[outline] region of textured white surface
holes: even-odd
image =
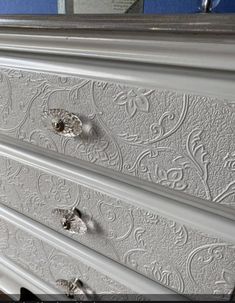
[[[160,191],[155,194],[151,192],[138,188],[138,184],[134,186],[126,182],[121,182],[114,179],[80,167],[68,163],[62,162],[56,153],[56,157],[49,157],[46,155],[38,153],[36,150],[30,150],[34,147],[29,143],[27,151],[20,146],[25,144],[17,142],[17,149],[12,145],[6,144],[5,141],[0,143],[0,155],[13,160],[30,166],[40,170],[57,176],[63,179],[68,180],[104,193],[108,195],[128,202],[130,205],[158,213],[162,216],[178,222],[184,225],[192,226],[200,229],[206,233],[211,234],[215,233],[221,238],[225,239],[229,242],[235,242],[235,235],[233,231],[234,227],[234,221],[235,211],[231,209],[224,211],[221,210],[222,206],[216,204],[211,207],[212,203],[205,203],[206,199],[201,201],[205,202],[201,204],[199,209],[198,205],[200,199],[196,199],[194,206],[189,204],[193,199],[188,202],[187,198],[176,200],[176,194],[172,195],[166,194],[166,192]],[[0,136],[2,141],[10,138]]]
[[[24,234],[35,239],[36,242],[42,243],[50,247],[64,255],[70,260],[76,264],[84,264],[84,267],[91,268],[103,276],[106,276],[120,285],[125,285],[126,289],[133,290],[129,293],[144,294],[155,294],[159,295],[153,298],[157,300],[171,300],[182,301],[182,296],[177,294],[169,289],[162,286],[130,270],[125,267],[121,266],[107,258],[87,248],[83,245],[76,243],[72,240],[61,235],[30,219],[28,219],[24,216],[6,207],[2,206],[0,208],[0,215],[2,219],[10,228],[10,230],[19,230]],[[5,260],[8,258],[6,262],[7,264],[11,263],[12,264],[11,268],[23,267],[20,264],[20,259],[18,265],[12,261],[9,260],[8,256],[6,258],[1,255],[1,260]],[[5,234],[3,231],[3,247],[6,247],[4,239],[8,238],[8,229],[5,228]],[[21,275],[24,277],[28,267],[26,265],[26,269],[22,271]],[[43,281],[43,276],[38,276],[36,272],[35,281],[40,277]],[[45,289],[45,286],[41,286],[43,283],[36,283],[41,287]],[[46,270],[48,270],[48,263],[45,261],[47,263]],[[54,292],[46,291],[49,293],[56,293]],[[164,296],[158,296],[160,295],[164,294]],[[44,279],[44,285],[46,281]],[[31,270],[28,271],[32,273]]]
[[[2,69],[0,86],[1,90],[1,127],[0,132],[27,142],[76,158],[156,184],[162,185],[177,191],[184,192],[197,197],[203,198],[228,207],[234,208],[234,171],[235,156],[234,152],[235,144],[234,128],[235,124],[234,103],[227,100],[221,100],[204,96],[159,89],[149,89],[120,85],[116,83],[97,81],[81,78],[8,69]],[[44,111],[52,108],[60,108],[79,114],[83,120],[85,136],[74,139],[63,138],[50,132],[46,127],[47,123],[42,116]]]
[[[207,234],[195,228],[165,218],[156,213],[132,206],[121,200],[92,189],[56,176],[4,157],[0,157],[0,164],[2,168],[1,175],[1,203],[6,205],[68,236],[89,247],[166,286],[179,293],[186,294],[196,293],[201,294],[230,293],[234,287],[233,280],[235,276],[234,266],[235,258],[235,245],[213,235]],[[60,219],[52,214],[53,210],[57,208],[64,209],[70,209],[75,206],[82,213],[82,218],[88,226],[88,232],[83,235],[72,234],[62,229]],[[229,280],[223,276],[229,274]],[[219,283],[223,277],[224,283]]]
[[[56,280],[61,279],[70,280],[74,278],[78,278],[83,282],[84,286],[92,290],[97,294],[132,294],[133,292],[129,289],[106,276],[102,275],[92,268],[89,267],[56,249],[17,227],[1,218],[0,220],[1,230],[1,241],[0,239],[1,247],[1,254],[25,269],[39,277],[44,281],[57,288]]]
[[[27,224],[23,215],[17,214],[1,230],[0,248],[20,265],[26,266],[27,247],[16,248],[17,227],[22,239],[29,238],[32,242],[30,271],[44,279],[45,274],[40,272],[34,253],[45,258],[54,246],[53,252],[65,255],[64,268],[68,275],[67,264],[71,261],[71,268],[80,261],[81,251],[85,252],[82,263],[93,260],[88,266],[120,283],[136,290],[145,289],[150,294],[156,287],[161,294],[170,290],[134,272],[139,272],[172,289],[184,293],[231,293],[235,280],[234,225],[232,221],[212,214],[223,213],[222,206],[229,214],[224,216],[234,220],[234,173],[235,153],[234,73],[234,44],[231,39],[202,41],[200,37],[183,38],[163,37],[151,41],[147,38],[85,37],[39,35],[0,33],[1,65],[0,80],[0,133],[44,148],[44,155],[49,156],[49,151],[54,150],[56,159],[43,158],[29,150],[22,151],[19,146],[14,150],[1,144],[0,152],[27,163],[31,161],[35,168],[1,157],[1,202],[34,219]],[[98,134],[89,140],[67,141],[48,132],[42,123],[41,112],[53,106],[69,110],[87,117]],[[52,245],[54,238],[63,237],[52,230],[48,233],[36,220],[57,230],[61,230],[58,221],[50,216],[50,211],[55,207],[67,207],[76,204],[81,208],[84,215],[99,228],[81,237],[74,235],[75,242],[67,238]],[[94,168],[103,167],[113,178],[117,171],[123,178],[122,183],[83,169],[55,162],[60,158],[59,154],[68,156],[76,163],[81,159]],[[169,198],[179,197],[179,193],[188,193],[177,200],[190,204],[203,198],[208,201],[202,208],[210,213],[170,199],[142,191],[144,180],[156,187],[156,192],[167,192]],[[82,243],[128,266],[123,267],[77,243]],[[12,225],[24,220],[25,230]],[[46,248],[46,253],[40,249],[41,242]],[[9,211],[1,212],[6,219]],[[9,239],[4,238],[10,229]],[[134,176],[132,184],[129,176]],[[80,246],[80,253],[75,247]]]
[[[20,288],[25,287],[44,301],[47,297],[47,300],[63,300],[67,298],[63,295],[58,295],[58,289],[53,288],[47,285],[49,284],[44,282],[35,276],[30,274],[27,270],[23,270],[22,267],[18,266],[4,257],[0,256],[1,267],[0,270],[0,289],[3,293],[7,294],[14,300],[19,300],[20,296]]]

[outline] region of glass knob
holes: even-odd
[[[83,288],[83,284],[80,280],[75,278],[68,281],[69,280],[59,279],[55,282],[57,286],[63,289],[67,297],[72,298],[74,298],[75,295],[80,295],[84,296],[84,300],[87,297],[86,290],[87,289]],[[88,293],[89,295],[89,290]]]
[[[67,137],[74,137],[79,136],[81,135],[83,130],[82,126],[82,122],[79,117],[75,114],[69,112],[62,109],[51,109],[45,112],[44,113],[44,118],[48,121],[47,125],[51,130],[51,126],[54,132],[60,135]]]
[[[60,218],[61,225],[63,228],[71,233],[75,233],[81,235],[85,234],[87,231],[87,227],[86,223],[82,220],[81,215],[78,209],[74,208],[73,208],[69,210],[61,209],[54,209],[52,212],[53,215],[55,215]]]

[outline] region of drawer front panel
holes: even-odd
[[[167,90],[131,87],[114,83],[102,82],[76,77],[16,70],[1,69],[0,76],[0,90],[1,94],[0,103],[0,133],[10,136],[65,155],[107,168],[110,172],[115,171],[141,179],[201,198],[207,199],[226,206],[235,208],[234,199],[234,187],[235,139],[234,132],[235,124],[234,103],[225,100]],[[72,113],[78,114],[83,123],[83,133],[77,138],[63,137],[48,130],[48,120],[43,113],[51,109],[62,109]]]
[[[126,299],[125,295],[133,294],[137,298],[139,297],[134,292],[118,282],[88,266],[83,263],[78,261],[69,255],[62,252],[32,235],[24,230],[17,227],[0,216],[0,254],[31,273],[34,274],[52,286],[63,292],[66,292],[66,288],[57,285],[56,281],[61,280],[70,281],[76,278],[80,280],[83,285],[84,293],[99,294],[102,300],[102,295],[123,294],[123,296],[117,296],[116,299]]]
[[[186,294],[204,294],[231,293],[234,287],[235,269],[235,243],[229,243],[212,235],[207,234],[193,227],[180,224],[151,211],[133,206],[124,201],[111,196],[54,175],[7,158],[2,156],[0,160],[1,172],[1,193],[0,202],[99,252],[122,264],[179,293]],[[74,206],[79,211],[80,217],[88,230],[81,232],[75,228],[71,230],[64,230],[61,224],[61,216],[54,213],[55,209],[71,210]]]

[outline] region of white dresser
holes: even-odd
[[[184,34],[179,24],[176,32],[166,28],[167,22],[160,24],[158,28],[136,34],[127,30],[98,31],[76,28],[76,22],[60,28],[55,21],[45,25],[42,18],[38,23],[19,26],[7,18],[0,29],[0,273],[0,290],[17,295],[22,285],[43,298],[62,299],[66,293],[71,299],[77,294],[80,298],[96,300],[184,300],[199,299],[231,300],[235,285],[235,48],[233,35],[227,29],[226,36],[219,31],[209,35],[204,33],[199,19],[196,29]],[[40,23],[41,30],[35,30]]]

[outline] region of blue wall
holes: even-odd
[[[0,14],[57,14],[58,12],[57,4],[57,0],[0,0]]]
[[[0,0],[0,14],[58,14],[57,0]],[[161,14],[169,14],[192,13],[200,13],[200,11],[202,0],[144,0],[144,14],[152,14],[156,13]],[[213,12],[218,13],[235,13],[235,0],[212,0],[215,4],[219,3],[213,10]]]
[[[199,13],[201,12],[201,8],[202,0],[145,0],[144,3],[144,13],[147,14],[152,14],[156,13],[161,14],[169,14],[192,13]],[[212,0],[215,6],[215,7],[212,11],[212,12],[219,13],[235,13],[235,0]]]
[[[217,6],[218,7],[215,7],[213,11],[215,12],[222,13],[235,13],[235,0],[221,0]]]
[[[201,4],[201,0],[145,0],[144,3],[144,11],[146,14],[157,13],[161,14],[186,13],[195,13],[200,12],[199,8]]]

